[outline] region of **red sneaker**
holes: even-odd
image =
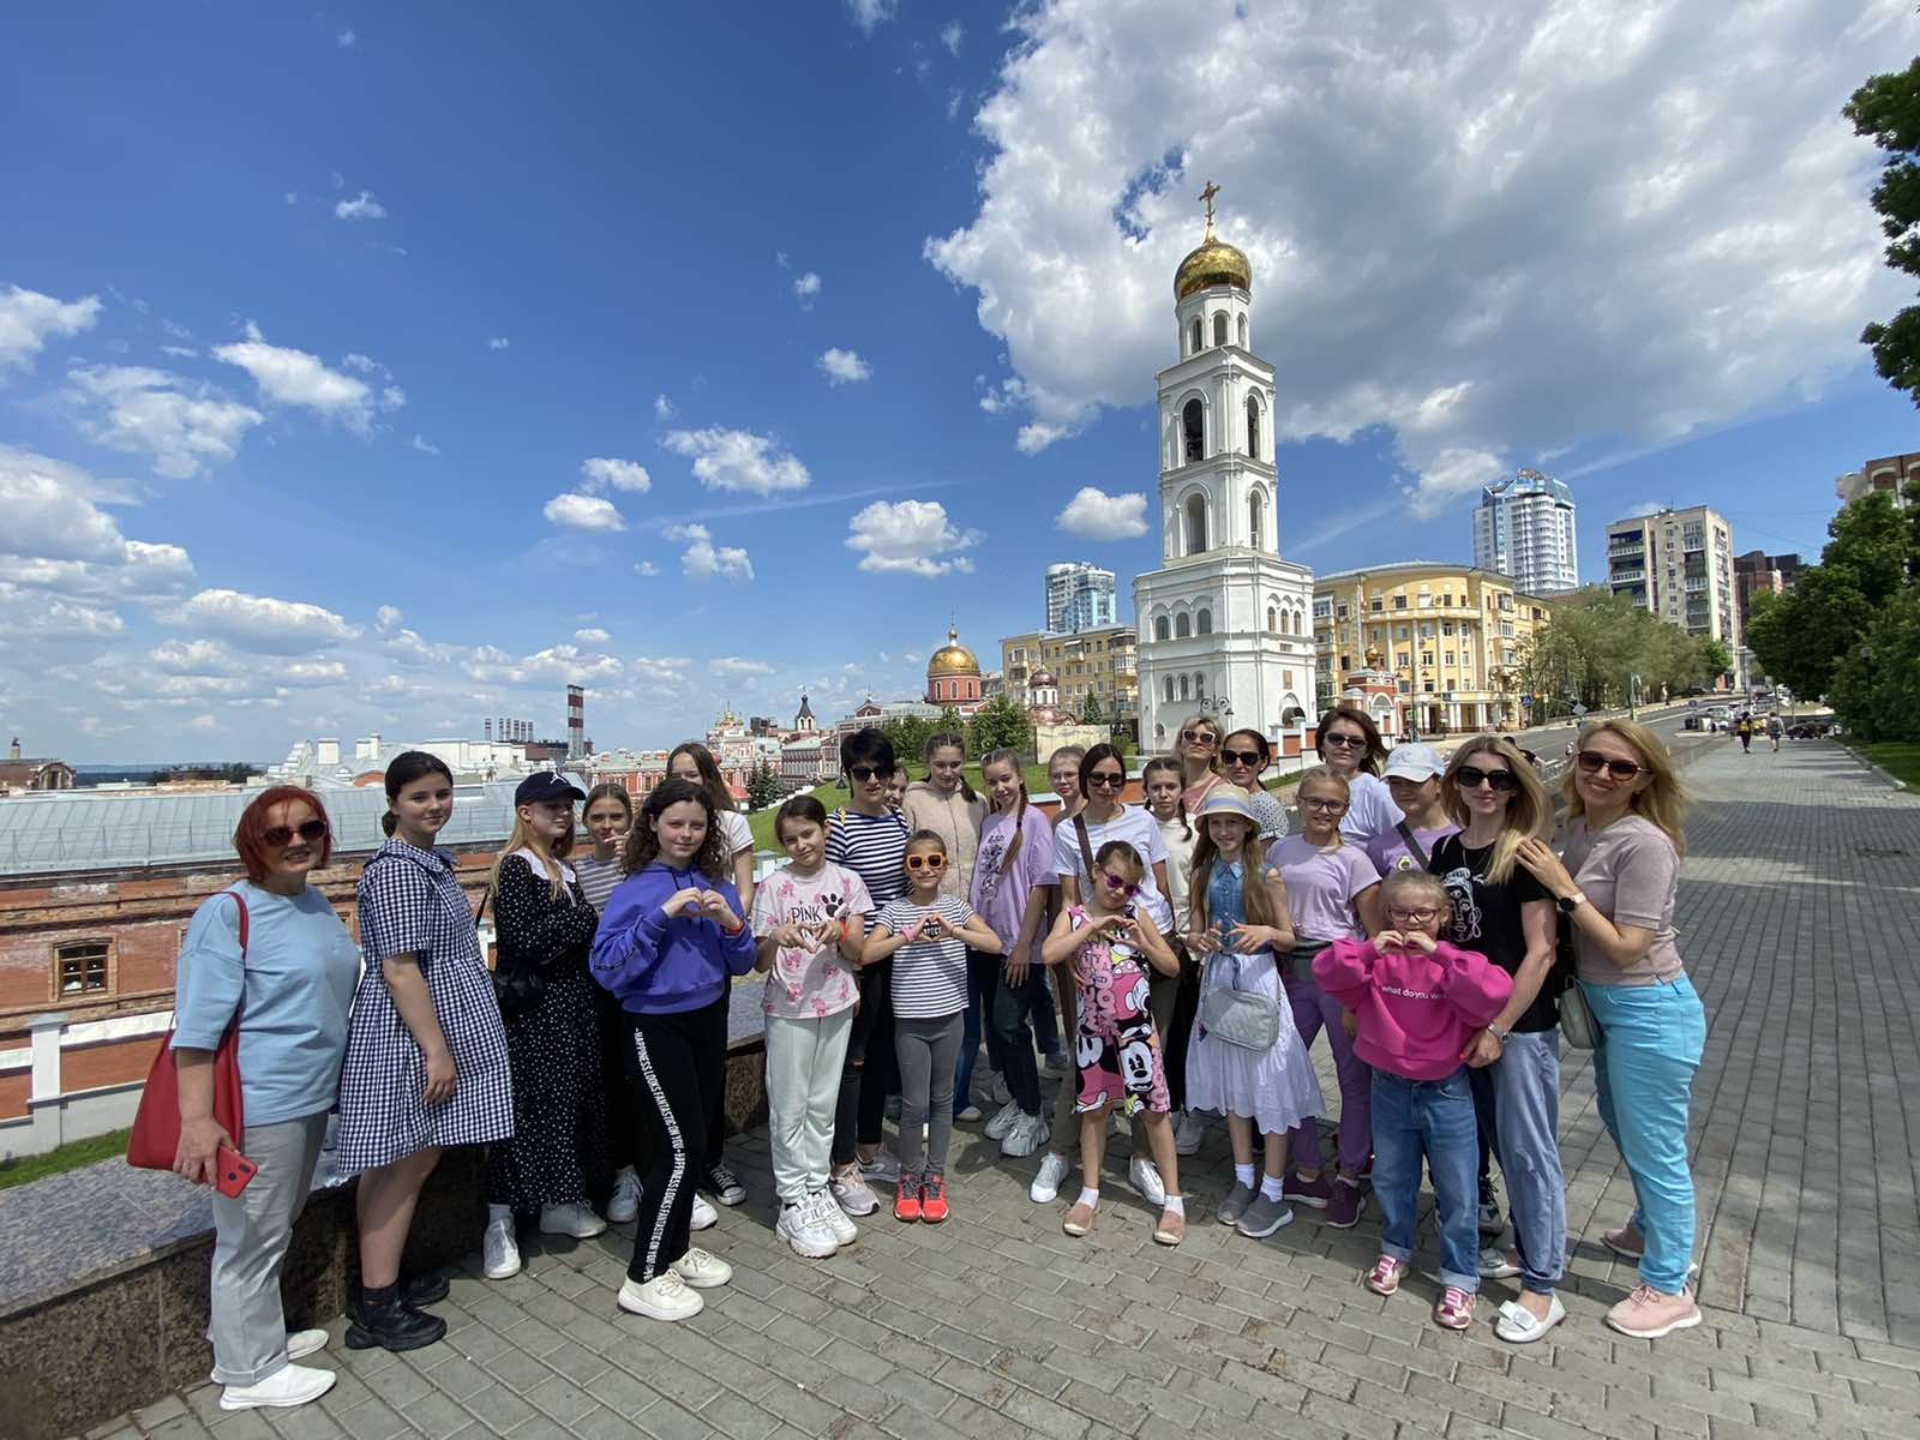
[[[903,1175],[897,1183],[894,1213],[896,1220],[907,1222],[920,1221],[923,1216],[921,1192],[921,1182]]]
[[[937,1224],[946,1220],[950,1213],[944,1176],[938,1175],[927,1175],[921,1183],[920,1216],[927,1223]]]

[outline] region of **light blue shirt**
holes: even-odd
[[[243,881],[230,888],[245,897],[250,930],[243,966],[237,905],[226,891],[210,896],[194,914],[178,964],[174,1047],[214,1051],[239,1006],[238,1058],[247,1124],[280,1124],[328,1111],[335,1103],[351,1004],[360,969],[359,954],[344,925],[321,892],[310,887],[291,899]]]

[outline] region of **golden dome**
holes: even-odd
[[[1251,263],[1241,250],[1217,238],[1210,232],[1201,245],[1188,254],[1177,269],[1175,279],[1176,301],[1215,286],[1227,285],[1251,292]]]
[[[974,653],[957,643],[957,627],[950,626],[947,645],[934,652],[928,662],[927,673],[929,679],[941,676],[964,676],[979,677],[982,673]]]

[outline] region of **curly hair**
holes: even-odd
[[[660,849],[656,826],[661,815],[672,806],[684,803],[697,803],[704,812],[707,827],[704,841],[693,859],[692,869],[701,873],[715,889],[732,874],[730,848],[717,821],[713,800],[704,787],[691,781],[670,778],[660,784],[648,795],[638,820],[629,832],[623,858],[626,873],[634,875],[659,859]]]

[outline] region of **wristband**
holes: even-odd
[[[744,921],[731,927],[721,926],[723,934],[729,937],[737,936],[746,929],[746,925]]]

